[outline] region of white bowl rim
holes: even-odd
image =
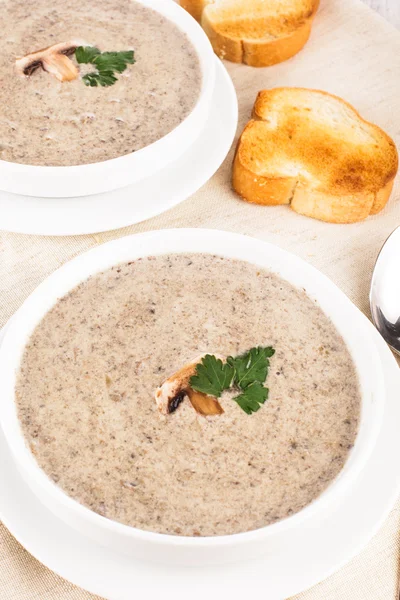
[[[330,279],[304,260],[275,245],[246,235],[211,229],[197,229],[183,228],[150,231],[123,237],[100,245],[70,260],[45,279],[30,295],[9,323],[0,350],[0,378],[3,388],[4,398],[0,411],[0,423],[11,450],[19,466],[32,476],[45,492],[68,509],[78,513],[93,525],[120,535],[166,546],[183,546],[190,547],[238,545],[263,539],[292,527],[316,513],[340,488],[344,489],[350,480],[358,475],[372,450],[379,430],[383,414],[384,390],[384,380],[378,352],[357,309],[345,295]],[[369,447],[364,460],[351,470],[347,470],[358,444],[363,422],[363,401],[362,406],[360,431],[343,469],[322,494],[300,511],[275,523],[251,531],[226,535],[197,537],[177,536],[138,529],[106,518],[92,511],[69,496],[49,478],[39,466],[26,444],[18,418],[14,400],[15,380],[23,350],[34,328],[57,300],[89,276],[125,261],[153,255],[190,253],[193,252],[217,255],[246,261],[271,271],[286,279],[281,273],[282,268],[291,265],[300,273],[299,280],[318,281],[317,285],[328,303],[340,301],[341,308],[352,313],[350,326],[361,336],[364,356],[368,357],[368,367],[365,371],[368,386],[375,390],[375,418],[371,438],[366,440]],[[261,264],[258,252],[264,258],[269,255],[281,262],[279,270]],[[185,247],[198,244],[201,249],[164,250],[163,244],[180,246],[182,242]],[[212,250],[213,244],[220,245],[231,244],[229,252]],[[254,258],[249,259],[241,257],[244,248],[254,251]],[[315,295],[300,283],[297,287],[303,287],[311,299]],[[361,364],[351,351],[356,367]],[[161,245],[158,251],[153,245],[157,243]],[[74,285],[65,284],[70,280],[74,280]],[[348,345],[348,339],[340,332]]]
[[[196,116],[196,110],[203,102],[214,86],[214,70],[209,68],[214,64],[213,60],[215,56],[208,38],[199,25],[197,32],[202,47],[201,52],[196,48],[196,44],[186,31],[185,32],[195,49],[200,62],[202,77],[200,93],[190,113],[174,129],[154,142],[136,151],[109,159],[84,164],[55,166],[49,165],[34,165],[10,161],[0,160],[0,173],[3,168],[11,174],[25,175],[29,176],[42,171],[43,175],[64,176],[68,173],[71,177],[84,175],[90,170],[119,166],[123,168],[128,167],[133,158],[142,157],[146,151],[157,149],[165,140],[170,138],[187,126]],[[180,26],[169,15],[179,15],[191,28],[196,22],[186,10],[173,0],[167,2],[163,0],[133,0],[164,15],[168,12],[167,18],[177,27],[182,30]]]

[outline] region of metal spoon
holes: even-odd
[[[378,256],[374,269],[371,283],[370,296],[370,305],[372,317],[374,324],[382,336],[389,345],[396,353],[400,354],[400,227],[398,227],[389,237],[384,244]]]
[[[398,354],[400,354],[400,227],[397,227],[389,237],[384,244],[378,256],[374,269],[371,282],[370,295],[370,306],[372,317],[374,324],[382,336],[392,349]],[[400,583],[397,592],[397,598],[400,600]]]

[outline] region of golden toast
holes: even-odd
[[[332,223],[354,223],[380,211],[388,201],[398,167],[398,157],[396,147],[392,139],[377,126],[365,121],[352,106],[340,98],[322,91],[299,88],[278,88],[259,92],[254,106],[252,119],[246,126],[237,145],[233,168],[233,188],[248,202],[271,206],[287,204],[298,213]]]
[[[216,53],[220,58],[239,63],[242,62],[255,67],[269,66],[286,60],[300,51],[309,38],[313,19],[318,8],[319,0],[180,0],[180,4],[195,18],[199,21],[207,34]]]

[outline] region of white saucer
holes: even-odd
[[[222,62],[217,57],[216,84],[210,117],[204,130],[190,149],[175,162],[155,175],[130,186],[115,191],[92,196],[69,198],[40,198],[23,196],[0,191],[0,230],[39,235],[73,235],[94,233],[120,228],[137,223],[166,211],[184,200],[194,193],[211,178],[222,163],[230,149],[236,132],[238,117],[238,110],[236,94],[233,84]]]
[[[287,546],[281,555],[265,556],[259,560],[224,566],[201,568],[166,568],[136,561],[124,555],[111,552],[77,533],[46,510],[38,501],[19,475],[0,429],[0,519],[21,544],[36,558],[55,572],[77,585],[110,600],[130,600],[134,598],[158,598],[180,600],[228,597],[232,600],[240,600],[252,593],[270,600],[281,600],[300,592],[323,580],[355,556],[379,529],[395,502],[400,491],[400,469],[398,461],[392,458],[400,455],[400,403],[397,395],[400,385],[400,371],[391,352],[366,317],[364,322],[374,336],[382,360],[388,391],[382,428],[374,451],[364,471],[357,481],[352,494],[330,517],[311,526],[305,523],[299,530],[297,541]]]

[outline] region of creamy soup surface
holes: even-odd
[[[187,37],[171,22],[156,12],[132,0],[59,0],[37,0],[31,5],[24,0],[3,0],[0,15],[0,160],[36,165],[76,165],[106,160],[136,151],[163,137],[183,121],[193,108],[199,95],[202,76],[196,51]],[[61,82],[40,68],[29,77],[17,75],[14,60],[41,49],[71,40],[80,40],[97,47],[102,51],[121,51],[134,50],[136,63],[128,67],[111,87],[86,87],[81,78],[68,82]],[[91,66],[81,64],[81,75],[93,70]]]
[[[164,533],[194,536],[232,534],[265,526],[299,511],[317,497],[340,472],[354,443],[358,428],[360,409],[360,389],[355,367],[342,338],[320,308],[303,292],[273,274],[244,262],[201,254],[151,257],[120,265],[88,279],[60,300],[37,326],[24,353],[17,384],[17,406],[25,438],[39,465],[66,493],[94,511],[109,518],[142,529]],[[188,400],[184,400],[173,414],[161,415],[154,398],[155,389],[169,376],[201,354],[238,355],[258,345],[275,347],[266,384],[270,391],[268,400],[255,414],[247,415],[227,392],[221,398],[224,414],[211,417],[198,415]]]

